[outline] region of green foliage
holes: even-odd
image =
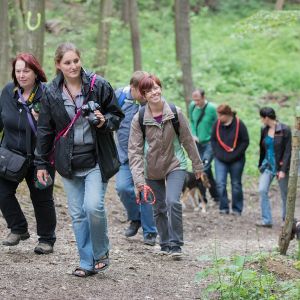
[[[198,15],[191,11],[190,18],[192,50],[192,62],[194,85],[205,89],[207,98],[218,104],[226,102],[230,104],[247,126],[250,134],[250,145],[247,151],[246,175],[257,175],[258,141],[261,124],[258,115],[258,107],[265,105],[269,105],[276,109],[280,120],[292,126],[294,117],[294,107],[299,96],[300,72],[298,65],[300,46],[300,25],[298,19],[298,11],[274,12],[274,1],[244,0],[219,1],[218,11],[214,13],[207,8],[202,7]],[[139,23],[141,38],[143,69],[158,75],[162,81],[164,95],[167,100],[175,103],[185,111],[180,66],[176,63],[175,46],[173,1],[169,0],[153,1],[140,0],[139,5]],[[82,52],[82,59],[85,68],[97,71],[96,42],[98,23],[98,1],[92,0],[80,4],[73,1],[73,5],[68,5],[57,0],[52,2],[46,12],[46,19],[60,19],[66,30],[59,35],[46,34],[44,66],[49,79],[54,77],[53,55],[58,44],[67,40],[75,43]],[[105,76],[115,88],[128,84],[133,68],[131,43],[129,27],[123,24],[119,19],[119,13],[112,20],[108,66]],[[279,102],[262,97],[275,93],[288,96],[288,100],[283,108]],[[198,0],[192,0],[191,5],[197,4]],[[300,5],[294,5],[293,9],[299,9]],[[116,7],[120,7],[120,0],[118,2]]]
[[[230,258],[226,257],[214,258],[211,266],[206,268],[202,272],[197,273],[196,278],[197,281],[202,281],[207,278],[209,279],[209,283],[203,291],[200,299],[211,299],[213,295],[217,295],[223,300],[253,300],[263,300],[296,299],[299,297],[300,287],[300,280],[293,280],[281,281],[273,274],[268,271],[263,265],[270,254],[260,253],[249,256],[234,256]],[[198,259],[208,261],[209,257],[202,257]]]

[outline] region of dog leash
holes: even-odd
[[[141,205],[142,202],[147,203],[152,205],[156,202],[156,198],[154,193],[150,186],[146,185],[143,186],[143,191],[138,193],[137,197],[136,198],[136,203],[140,205]]]

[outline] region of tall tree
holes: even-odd
[[[113,8],[113,4],[112,0],[101,0],[100,3],[100,16],[98,32],[97,45],[97,57],[96,61],[98,62],[97,64],[99,67],[99,71],[102,76],[106,75],[105,74],[106,69],[108,60],[109,44],[110,32],[111,24],[111,20]]]
[[[192,69],[191,62],[191,50],[190,33],[189,12],[190,10],[189,1],[175,0],[175,19],[176,55],[177,60],[181,68],[182,74],[182,79],[184,91],[184,98],[185,98],[187,113],[191,95],[193,89]]]
[[[275,5],[275,9],[278,10],[282,10],[284,5],[285,0],[277,0]]]
[[[10,76],[9,69],[9,60],[10,62],[9,55],[9,30],[8,9],[8,1],[6,0],[0,0],[0,29],[1,27],[0,34],[0,71],[0,91],[5,83],[6,83]]]
[[[131,39],[133,52],[134,70],[141,70],[142,68],[141,48],[140,43],[140,38],[138,22],[138,10],[137,1],[135,0],[129,0],[129,13],[130,21]]]
[[[121,15],[121,20],[122,20],[124,24],[129,24],[129,1],[131,0],[122,0]]]
[[[42,65],[43,60],[44,46],[44,39],[45,17],[45,0],[27,0],[25,4],[25,22],[24,31],[23,50],[33,53]]]

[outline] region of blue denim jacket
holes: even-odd
[[[139,103],[134,100],[130,92],[130,86],[126,86],[126,87],[118,89],[115,92],[116,98],[118,99],[122,91],[126,93],[126,98],[124,103],[122,106],[122,110],[125,115],[125,117],[122,121],[118,130],[116,133],[116,143],[119,156],[119,159],[122,165],[128,162],[128,142],[130,131],[131,123],[134,116],[138,111],[140,106]]]

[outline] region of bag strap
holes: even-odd
[[[125,101],[126,97],[126,93],[124,91],[124,89],[123,89],[118,98],[118,103],[121,108],[122,108],[123,105]]]
[[[171,119],[173,127],[177,136],[178,136],[179,139],[179,128],[180,124],[179,122],[178,115],[176,107],[173,103],[168,103],[168,104],[174,115],[174,118]],[[143,139],[145,140],[145,127],[146,127],[143,123],[145,111],[145,105],[139,109],[139,121],[140,127],[142,131],[143,135]]]
[[[198,135],[198,126],[202,120],[205,114],[205,111],[208,104],[208,103],[207,101],[203,108],[199,117],[196,124],[196,135]]]
[[[20,88],[17,89],[17,90],[19,98],[20,99],[23,106],[26,111],[27,115],[27,118],[31,128],[35,135],[36,137],[37,135],[37,129],[35,124],[34,123],[32,115],[30,111],[30,110],[26,104],[26,102],[24,98],[22,93],[21,92]]]

